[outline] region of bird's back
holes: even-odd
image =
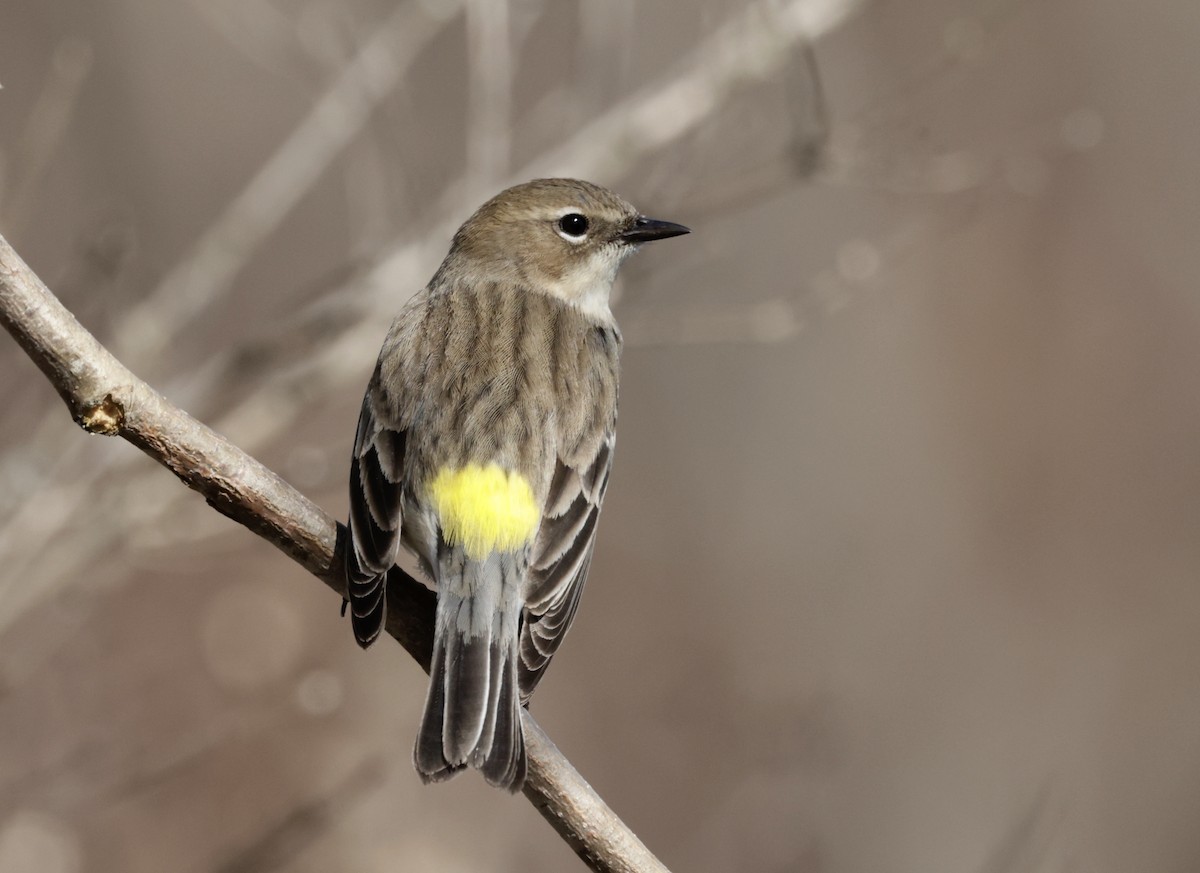
[[[508,283],[495,282],[428,289],[397,319],[388,338],[377,377],[399,419],[387,425],[408,434],[404,488],[415,495],[427,489],[440,470],[491,463],[522,476],[529,484],[536,504],[543,504],[559,459],[572,467],[593,456],[614,426],[619,372],[620,335],[614,323],[602,324],[562,300]]]

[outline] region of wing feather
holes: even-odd
[[[598,517],[611,466],[614,435],[610,428],[591,461],[577,470],[559,458],[549,491],[544,515],[532,548],[529,568],[530,586],[523,615],[518,676],[521,699],[527,700],[540,680],[552,656],[556,652],[576,613],[593,552]]]
[[[401,524],[401,478],[407,433],[382,426],[372,409],[375,386],[374,379],[365,396],[359,421],[352,462],[350,489],[349,539],[345,555],[346,577],[353,629],[358,643],[365,647],[378,637],[386,618],[385,590],[387,573],[394,563],[400,540]]]

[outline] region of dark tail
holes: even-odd
[[[515,792],[521,789],[526,775],[526,759],[517,685],[517,650],[520,601],[513,598],[517,585],[508,585],[493,558],[484,563],[467,562],[462,576],[439,579],[439,601],[428,696],[414,752],[415,768],[425,781],[443,781],[468,765],[480,770],[488,783]]]

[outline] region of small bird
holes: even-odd
[[[353,630],[364,649],[378,637],[385,622],[385,580],[401,544],[414,554],[437,590],[437,609],[429,689],[414,752],[415,768],[425,782],[444,780],[469,765],[480,770],[488,783],[516,792],[526,779],[526,756],[520,715],[574,618],[593,551],[598,514],[607,488],[614,447],[621,338],[608,302],[619,265],[643,243],[690,232],[680,224],[647,218],[610,190],[573,179],[539,179],[507,189],[480,207],[457,231],[448,254],[428,285],[410,301],[392,324],[366,391],[357,428],[350,478],[350,541],[344,562]]]

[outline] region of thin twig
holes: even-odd
[[[215,509],[263,537],[342,595],[344,591],[340,554],[346,529],[269,469],[178,408],[126,368],[77,321],[0,236],[0,320],[59,393],[79,425],[89,432],[123,437],[169,469]],[[526,710],[522,712],[530,768],[524,794],[593,870],[632,873],[667,871],[570,765]],[[387,631],[427,670],[432,646],[434,594],[396,567],[389,575]]]

